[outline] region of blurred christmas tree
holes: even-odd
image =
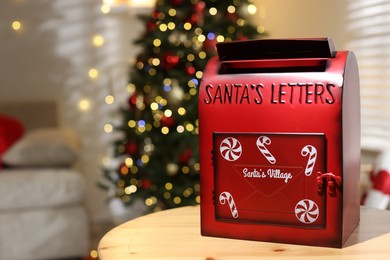
[[[137,198],[141,198],[150,209],[159,209],[198,204],[200,200],[199,193],[199,158],[198,151],[197,91],[202,76],[202,72],[209,58],[215,55],[215,44],[218,42],[256,38],[263,33],[262,26],[254,27],[246,20],[258,10],[251,0],[158,0],[152,15],[141,17],[146,25],[146,31],[136,43],[142,46],[142,50],[130,71],[129,96],[127,107],[122,108],[123,123],[117,130],[123,133],[123,138],[115,142],[115,157],[120,158],[122,162],[118,169],[105,171],[105,176],[114,187],[116,196],[125,204],[130,204]],[[109,189],[109,185],[102,185]]]

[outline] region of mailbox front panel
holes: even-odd
[[[313,228],[324,228],[326,223],[325,206],[325,196],[318,192],[317,173],[326,171],[325,166],[325,136],[321,134],[271,133],[213,133],[214,186],[215,216],[217,221],[240,222],[238,223],[248,222],[255,223],[293,226],[297,227],[301,226]]]

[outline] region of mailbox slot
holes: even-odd
[[[232,61],[223,61],[220,69],[219,74],[230,74],[253,73],[272,73],[295,72],[325,72],[327,64],[327,59],[319,58],[314,58],[312,59],[293,59],[283,60],[279,59],[271,60],[254,60]]]

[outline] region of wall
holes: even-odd
[[[107,207],[107,193],[97,187],[96,183],[102,174],[102,160],[106,155],[113,137],[103,130],[105,124],[114,122],[118,107],[127,97],[126,88],[128,77],[128,69],[130,58],[134,56],[135,49],[131,47],[131,43],[143,27],[139,25],[134,13],[120,13],[105,15],[100,12],[101,1],[92,0],[38,0],[34,1],[20,0],[1,0],[0,8],[0,101],[53,99],[58,101],[60,108],[60,119],[62,126],[74,129],[82,138],[83,148],[80,166],[82,173],[86,178],[88,189],[88,206],[93,222],[109,218]],[[92,41],[97,34],[104,38],[104,44],[97,46]],[[21,30],[12,30],[12,23],[16,20],[21,22]],[[116,99],[112,105],[106,104],[105,99],[110,94]],[[89,76],[90,69],[96,69],[98,75],[94,77]]]
[[[307,0],[256,0],[256,2],[262,12],[257,12],[259,13],[257,21],[263,24],[268,35],[267,37],[274,38],[294,38],[305,37],[309,38],[324,37],[329,37],[333,39],[337,50],[344,49],[347,41],[349,37],[346,28],[347,17],[346,10],[347,0],[341,0],[313,1]],[[265,12],[266,17],[260,16]]]
[[[106,202],[107,193],[96,187],[96,182],[101,176],[102,160],[107,154],[113,135],[103,132],[104,125],[118,120],[115,113],[127,97],[126,89],[128,63],[135,54],[135,50],[130,41],[139,35],[143,27],[135,18],[135,14],[123,14],[103,15],[100,11],[100,1],[94,0],[37,0],[33,1],[21,0],[0,0],[0,100],[52,99],[59,100],[62,126],[71,127],[79,133],[83,141],[83,155],[81,159],[81,169],[87,180],[88,186],[88,205],[93,222],[109,218]],[[257,22],[263,23],[271,38],[300,37],[332,37],[338,49],[343,48],[346,42],[345,23],[345,1],[335,0],[322,1],[302,0],[256,0],[259,10],[263,10],[257,17]],[[95,34],[103,35],[105,42],[100,48],[91,43]],[[18,19],[23,23],[20,31],[11,30],[11,22]],[[110,94],[114,96],[116,102],[112,105],[105,104],[105,97]],[[96,78],[91,78],[88,74],[91,68],[95,68],[99,73]],[[261,16],[265,11],[266,17]]]

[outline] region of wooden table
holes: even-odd
[[[204,260],[237,259],[243,260],[250,259],[286,259],[290,260],[303,259],[357,259],[374,260],[381,259],[390,260],[390,211],[383,211],[374,209],[362,208],[360,225],[351,236],[342,249],[328,248],[261,242],[205,237],[200,236],[200,210],[198,206],[168,210],[144,216],[125,223],[108,232],[101,240],[98,247],[99,256],[101,260],[144,259],[193,259]]]

